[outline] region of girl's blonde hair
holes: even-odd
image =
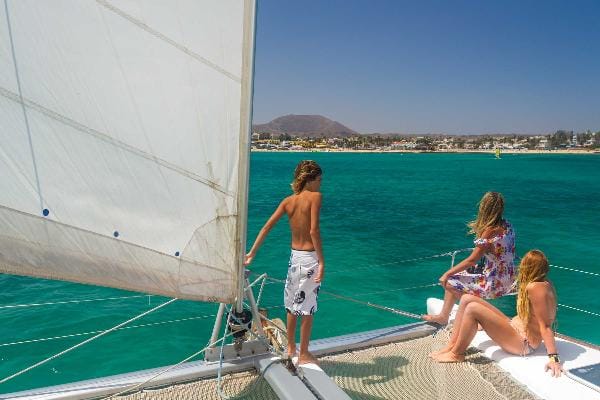
[[[294,174],[294,178],[291,184],[292,189],[296,195],[297,194],[300,193],[308,182],[315,180],[318,176],[322,175],[322,169],[315,161],[311,160],[304,160],[300,161],[296,167]]]
[[[542,282],[547,280],[546,278],[549,271],[549,264],[547,259],[543,252],[539,250],[530,250],[521,260],[517,280],[518,289],[517,300],[517,313],[526,330],[527,328],[530,317],[530,304],[527,289],[528,284],[532,282]]]
[[[497,192],[486,192],[479,203],[479,209],[478,214],[475,220],[467,224],[470,229],[469,233],[473,233],[479,238],[487,228],[496,227],[501,225],[502,217],[504,210],[504,199],[501,193]]]

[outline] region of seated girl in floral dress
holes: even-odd
[[[443,325],[447,324],[450,313],[455,302],[465,293],[486,299],[490,299],[500,297],[513,291],[515,283],[516,271],[514,263],[515,253],[515,233],[510,223],[503,218],[504,204],[503,196],[497,192],[487,192],[482,198],[479,204],[479,211],[476,219],[468,225],[476,237],[474,241],[475,247],[471,254],[464,260],[444,273],[439,279],[440,285],[445,288],[444,303],[439,315],[424,315],[422,319]],[[481,257],[485,257],[485,262],[481,270],[471,270]]]

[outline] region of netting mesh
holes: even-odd
[[[490,400],[501,399],[516,400],[538,398],[478,351],[471,348],[467,354],[467,362],[455,364],[438,364],[427,356],[430,352],[441,348],[446,340],[445,335],[441,335],[432,336],[365,349],[321,357],[320,362],[322,369],[353,399],[379,400],[384,399],[432,399],[465,399]],[[123,398],[132,400],[177,399],[219,399],[216,389],[216,379],[211,379],[157,390],[140,392]],[[255,372],[245,372],[226,376],[222,386],[224,394],[239,399],[278,399],[266,381]]]
[[[536,399],[533,395],[478,351],[469,351],[467,358],[468,363],[440,364],[427,357],[429,353],[442,347],[446,339],[441,335],[437,335],[356,351],[320,358],[321,366],[330,377],[353,399],[508,399]]]
[[[151,390],[146,390],[119,398],[119,399],[136,400],[164,400],[168,399],[183,400],[193,399],[212,400],[220,400],[217,390],[217,380],[213,378],[186,384],[175,385],[161,389]],[[237,399],[276,400],[279,399],[273,390],[266,381],[254,371],[250,372],[244,372],[227,375],[222,380],[221,390],[228,398]]]

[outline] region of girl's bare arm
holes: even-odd
[[[486,248],[481,246],[476,246],[470,255],[458,264],[451,268],[442,275],[439,280],[441,285],[445,288],[447,281],[450,276],[458,273],[463,271],[477,263],[477,261],[486,253]]]
[[[324,274],[325,266],[320,233],[320,211],[322,199],[322,193],[316,192],[312,201],[311,208],[311,219],[310,234],[313,245],[317,254],[319,265],[319,270],[314,281],[318,283],[322,281]]]
[[[530,282],[527,287],[528,296],[539,327],[540,333],[546,347],[548,354],[558,354],[552,326],[552,316],[553,310],[549,309],[548,304],[548,290],[552,290],[547,282]],[[552,375],[558,377],[562,370],[560,363],[550,360],[545,367],[546,370],[551,370]]]
[[[284,199],[277,208],[261,229],[258,234],[254,243],[250,251],[246,254],[245,258],[244,265],[249,265],[252,261],[267,235],[285,213],[285,204],[287,199]]]

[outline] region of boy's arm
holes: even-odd
[[[324,274],[325,266],[320,233],[320,210],[321,206],[322,196],[320,192],[316,192],[314,195],[314,198],[311,205],[311,219],[310,234],[312,241],[314,247],[317,254],[319,265],[319,270],[315,278],[315,282],[319,283],[322,281]]]
[[[249,265],[252,261],[261,245],[268,234],[278,221],[285,213],[285,204],[287,199],[284,199],[279,205],[272,215],[267,221],[258,234],[252,247],[245,257],[244,264],[245,266]]]

